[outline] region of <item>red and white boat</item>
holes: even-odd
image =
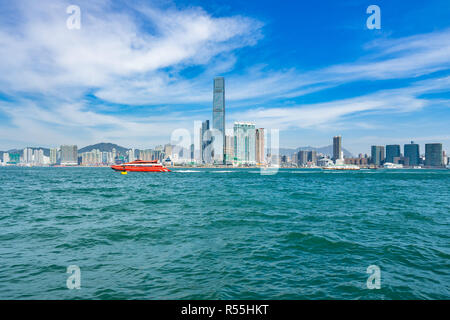
[[[129,172],[127,171],[134,172],[169,172],[171,171],[156,160],[150,161],[138,160],[118,165],[113,165],[110,167],[114,170],[124,172]]]

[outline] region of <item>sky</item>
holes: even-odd
[[[125,147],[148,148],[171,142],[171,133],[178,129],[187,129],[193,134],[195,121],[212,120],[213,77],[225,76],[226,127],[231,130],[234,121],[252,121],[260,128],[280,130],[280,147],[329,146],[334,135],[342,135],[343,147],[354,154],[369,153],[371,145],[404,144],[413,141],[422,144],[440,141],[450,153],[450,0],[412,1],[270,1],[266,0],[126,1],[91,0],[87,1],[12,1],[0,0],[0,150],[31,146],[54,147],[64,144],[76,144],[80,147],[100,142],[113,142]],[[373,14],[365,12],[371,4],[380,7],[380,29],[368,29],[366,21]],[[69,28],[67,20],[73,18],[73,11],[66,11],[71,4],[80,7],[80,28]]]

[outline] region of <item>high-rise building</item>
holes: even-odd
[[[222,148],[226,147],[225,146],[225,81],[224,77],[215,77],[213,83],[213,113],[212,128],[218,130],[220,134],[222,141]],[[220,151],[223,156],[225,154],[224,149]]]
[[[308,162],[308,151],[300,150],[297,155],[297,164],[300,166],[306,166]]]
[[[256,163],[259,164],[264,164],[265,162],[265,155],[264,157],[265,151],[265,145],[264,128],[260,128],[256,129],[256,152],[255,150],[256,156]]]
[[[209,149],[210,148],[208,148],[212,141],[211,140],[210,131],[209,133],[210,127],[209,120],[206,120],[202,122],[202,126],[200,129],[200,133],[201,159],[202,163],[211,163],[212,161],[211,155],[208,155],[207,153]]]
[[[226,164],[230,164],[233,162],[234,156],[234,136],[232,135],[226,135],[225,144],[225,153],[224,155]]]
[[[77,165],[78,163],[78,150],[76,145],[63,145],[59,148],[61,149],[61,165]]]
[[[4,153],[3,154],[3,163],[6,164],[10,161],[9,155],[10,154],[6,152]]]
[[[308,152],[308,162],[309,162],[314,165],[318,164],[317,163],[317,151],[313,150]]]
[[[58,150],[57,148],[54,148],[50,149],[50,164],[53,165],[57,164],[58,158]]]
[[[383,164],[385,157],[385,150],[384,146],[372,146],[371,149],[371,163],[377,166],[379,166]]]
[[[439,167],[443,166],[443,153],[442,144],[440,143],[431,143],[429,144],[425,144],[425,166],[434,167]]]
[[[235,139],[234,148],[234,157],[235,163],[239,164],[250,165],[255,165],[256,163],[255,150],[256,152],[256,133],[255,124],[250,122],[234,122],[234,135]]]
[[[25,148],[23,151],[23,162],[26,163],[32,163],[33,161],[33,149],[31,148]]]
[[[341,159],[342,147],[342,137],[340,136],[336,136],[334,137],[333,138],[333,156],[332,160],[334,160]]]
[[[414,144],[414,143],[412,140],[410,144],[405,144],[404,147],[404,156],[405,158],[409,158],[409,166],[418,166],[420,162],[420,155],[419,148],[419,144]]]
[[[394,163],[394,158],[399,157],[401,156],[400,151],[400,145],[386,145],[386,159],[385,161],[389,163]]]

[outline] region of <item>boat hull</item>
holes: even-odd
[[[114,165],[110,167],[115,171],[140,172],[169,172],[171,171],[167,168],[163,166],[136,166],[118,165]]]

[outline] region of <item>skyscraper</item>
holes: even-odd
[[[400,145],[386,145],[386,162],[390,163],[394,163],[394,158],[402,156],[400,154]]]
[[[212,159],[211,156],[206,154],[205,151],[207,151],[207,147],[211,144],[211,137],[209,133],[210,127],[209,120],[204,120],[206,121],[202,122],[202,126],[200,129],[200,133],[201,159],[202,163],[210,163]]]
[[[225,81],[224,77],[215,77],[213,83],[213,113],[212,128],[218,130],[220,134],[223,141],[222,143],[223,149],[225,146]],[[223,156],[225,154],[224,150],[221,150]]]
[[[412,140],[410,144],[405,144],[404,147],[404,156],[405,158],[409,158],[409,165],[412,166],[417,166],[419,165],[420,155],[419,148],[419,144],[414,144],[414,142]]]
[[[231,164],[234,158],[234,136],[232,135],[226,135],[225,144],[225,151],[224,156],[226,165],[227,164]]]
[[[371,149],[371,163],[377,166],[380,166],[383,162],[385,158],[385,150],[384,146],[372,146]]]
[[[333,137],[333,160],[336,160],[341,158],[342,148],[342,137],[340,136],[337,136]]]
[[[259,164],[263,164],[265,161],[265,155],[264,157],[265,151],[264,131],[264,128],[259,128],[257,129],[256,130],[256,163]]]
[[[77,165],[78,163],[78,150],[76,145],[63,145],[60,147],[61,151],[61,164],[64,165]]]
[[[308,161],[308,151],[301,150],[298,152],[297,159],[297,164],[300,166],[306,166]]]
[[[428,144],[425,144],[425,164],[426,166],[435,167],[439,167],[443,166],[443,155],[442,144],[440,143],[432,143]]]
[[[50,164],[53,165],[57,163],[58,157],[58,150],[57,148],[54,148],[50,149]]]
[[[234,155],[234,159],[237,164],[252,165],[256,165],[256,159],[255,155],[256,147],[255,141],[256,135],[255,124],[250,122],[234,122],[234,134],[235,140]]]

